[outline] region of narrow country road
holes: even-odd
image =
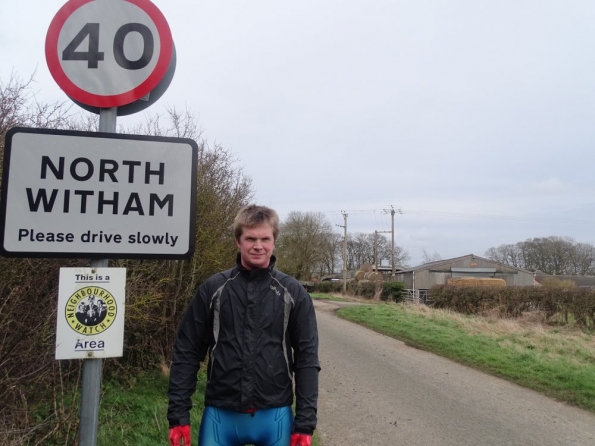
[[[553,400],[536,393],[415,348],[336,317],[333,312],[342,304],[315,300],[319,330],[321,363],[318,430],[323,446],[500,446],[508,445],[537,446],[595,445],[595,415]]]

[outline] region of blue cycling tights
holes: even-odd
[[[256,446],[289,446],[293,420],[291,406],[259,410],[253,413],[242,413],[227,409],[207,406],[204,411],[200,427],[198,446],[243,446],[252,444]]]

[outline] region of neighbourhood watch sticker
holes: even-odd
[[[116,300],[109,291],[100,287],[91,286],[81,289],[70,296],[65,309],[65,316],[69,326],[77,333],[87,335],[94,335],[102,333],[110,327],[116,319],[117,313],[117,305]]]
[[[123,356],[126,268],[98,268],[60,268],[60,274],[56,336],[56,359],[83,359],[117,357]]]

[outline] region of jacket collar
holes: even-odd
[[[266,274],[270,272],[274,269],[276,262],[276,257],[273,255],[271,256],[269,266],[265,268],[260,268],[249,270],[244,267],[241,262],[241,257],[240,253],[237,253],[236,260],[236,266],[244,276],[251,278],[258,277]]]

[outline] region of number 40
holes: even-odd
[[[140,23],[127,23],[119,28],[114,37],[113,49],[114,57],[119,66],[125,69],[134,70],[138,70],[147,66],[150,62],[153,56],[154,48],[154,41],[152,32],[147,26]],[[87,23],[66,47],[62,53],[62,60],[88,61],[87,67],[95,69],[98,68],[98,62],[104,60],[104,52],[99,51],[99,37],[100,23]],[[124,53],[124,42],[127,35],[132,32],[136,32],[140,34],[143,39],[143,52],[139,59],[133,61],[128,59]],[[87,51],[77,51],[77,49],[88,35],[88,46]]]

